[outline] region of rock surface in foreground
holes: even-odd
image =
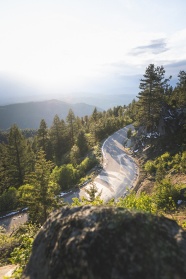
[[[175,222],[162,217],[158,217],[142,213],[132,212],[120,208],[106,207],[95,207],[87,206],[83,207],[70,208],[66,207],[59,211],[54,212],[46,222],[40,231],[35,240],[31,257],[22,278],[37,279],[65,279],[69,278],[76,279],[121,279],[125,278],[162,279],[186,279],[186,269],[185,265],[186,259],[186,234]]]

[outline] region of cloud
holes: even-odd
[[[149,53],[158,54],[164,52],[168,50],[167,45],[164,38],[160,38],[162,39],[151,40],[150,44],[146,45],[139,46],[135,48],[133,48],[131,52],[130,53],[130,54],[135,55],[139,55],[147,52]]]
[[[177,79],[177,77],[180,71],[186,71],[186,59],[181,60],[180,58],[180,60],[166,61],[164,61],[163,65],[164,65],[166,72],[168,75],[172,75],[173,76],[171,84],[176,85]],[[174,81],[175,78],[175,83]]]
[[[166,65],[167,69],[168,67],[171,68],[180,68],[180,71],[182,67],[182,69],[185,68],[186,70],[186,59],[183,60],[178,61],[174,61],[171,63],[167,63]]]

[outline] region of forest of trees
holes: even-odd
[[[53,120],[51,127],[47,127],[46,121],[41,119],[39,130],[21,130],[14,123],[8,131],[0,133],[0,213],[3,214],[8,211],[25,207],[29,207],[29,219],[31,223],[24,225],[11,236],[6,236],[4,231],[0,227],[0,263],[8,263],[11,254],[11,262],[19,266],[15,274],[16,278],[21,278],[21,273],[28,260],[34,238],[38,229],[43,223],[51,211],[64,205],[63,201],[60,197],[60,193],[70,189],[76,185],[80,185],[89,170],[100,163],[100,149],[102,141],[115,131],[129,124],[133,123],[137,131],[141,127],[148,133],[158,132],[158,126],[167,111],[171,118],[175,118],[177,126],[176,135],[174,135],[174,145],[178,146],[179,150],[177,154],[162,151],[161,155],[154,160],[148,160],[143,166],[143,170],[155,184],[154,192],[150,195],[143,192],[138,196],[133,192],[126,197],[117,201],[111,200],[107,205],[116,206],[143,211],[155,214],[175,210],[180,193],[184,185],[175,185],[166,177],[166,173],[186,174],[186,71],[179,71],[177,84],[174,88],[169,84],[171,77],[166,79],[163,66],[157,67],[152,63],[147,67],[139,86],[140,90],[137,101],[133,100],[128,106],[118,106],[103,112],[98,112],[96,107],[90,116],[76,117],[71,108],[66,119],[60,119],[57,114]],[[96,192],[96,188],[93,183],[88,192],[90,199],[74,199],[72,206],[77,206],[87,204],[100,205],[104,203],[100,198],[100,193]],[[134,135],[128,130],[128,138]],[[182,117],[177,119],[177,114]],[[171,141],[171,135],[167,138]]]
[[[47,214],[53,206],[59,204],[56,198],[60,192],[68,189],[74,185],[80,182],[88,170],[98,163],[95,150],[95,146],[112,133],[128,124],[133,123],[137,126],[145,126],[147,131],[156,131],[164,108],[175,110],[186,107],[186,72],[180,71],[176,87],[172,88],[169,84],[171,77],[165,79],[165,71],[163,67],[156,67],[151,63],[146,69],[144,76],[139,85],[140,91],[138,97],[138,101],[133,100],[129,106],[118,106],[103,112],[98,112],[96,107],[90,116],[76,117],[71,108],[65,120],[59,118],[57,114],[53,120],[51,127],[47,127],[46,121],[41,119],[39,130],[21,130],[14,124],[8,131],[0,133],[0,212],[11,210],[17,207],[30,206],[38,204],[38,209],[34,208],[35,212],[42,211],[46,220]],[[181,128],[183,133],[185,130],[185,123]],[[33,192],[38,192],[38,195],[32,195]]]
[[[39,130],[21,130],[14,123],[8,131],[0,133],[0,211],[2,212],[25,206],[29,206],[32,210],[35,220],[42,223],[47,217],[49,212],[56,207],[61,206],[61,201],[58,197],[60,192],[65,191],[80,183],[82,179],[93,166],[99,163],[96,152],[101,141],[114,132],[128,124],[133,123],[136,127],[143,126],[149,131],[156,131],[162,114],[165,109],[175,111],[186,107],[186,72],[182,71],[178,74],[178,82],[175,88],[169,85],[170,77],[166,79],[164,67],[156,67],[151,63],[146,69],[144,76],[139,85],[140,91],[138,97],[138,101],[133,100],[128,106],[118,106],[103,112],[98,112],[96,107],[90,116],[76,117],[71,108],[65,120],[55,116],[51,127],[47,127],[46,121],[41,119]],[[184,123],[180,128],[180,132],[184,138],[186,128]]]
[[[96,107],[90,116],[85,116],[81,118],[75,116],[71,108],[65,120],[59,118],[57,114],[54,118],[52,126],[48,128],[44,119],[41,119],[39,130],[21,130],[15,124],[11,126],[10,130],[0,134],[0,154],[1,158],[0,163],[0,212],[7,211],[25,206],[29,206],[33,210],[34,220],[38,219],[38,222],[43,222],[52,208],[60,206],[60,202],[58,198],[59,193],[69,189],[81,181],[81,180],[92,167],[98,163],[96,147],[102,140],[115,131],[132,122],[130,115],[130,111],[124,106],[119,106],[104,112],[98,112]]]

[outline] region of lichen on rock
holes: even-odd
[[[34,242],[32,254],[22,277],[24,279],[121,279],[126,278],[135,279],[139,278],[148,279],[186,279],[186,268],[184,263],[186,262],[186,234],[175,222],[166,218],[143,213],[126,210],[122,208],[110,207],[99,207],[85,206],[72,208],[66,207],[53,213],[46,222],[38,234]]]

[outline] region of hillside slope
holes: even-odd
[[[36,102],[23,103],[13,104],[4,106],[0,106],[0,129],[5,130],[9,128],[13,124],[17,124],[22,130],[27,128],[32,129],[38,129],[41,119],[44,119],[49,127],[52,123],[53,119],[56,114],[62,119],[65,119],[67,115],[70,108],[72,109],[75,115],[81,117],[87,115],[91,115],[95,107],[95,106],[90,105],[83,103],[72,104],[57,100],[50,100],[46,101]],[[100,112],[103,109],[97,108]]]

